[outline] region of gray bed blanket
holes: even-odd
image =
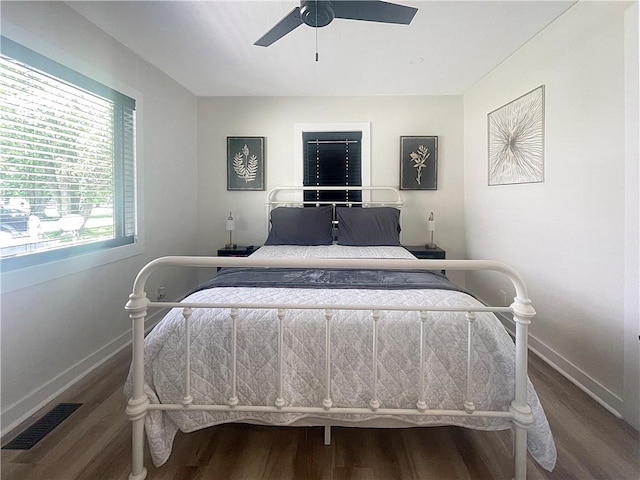
[[[469,293],[449,281],[443,274],[433,271],[410,270],[350,269],[309,269],[287,268],[240,268],[222,268],[214,278],[199,287],[196,291],[214,287],[249,287],[282,288],[378,289],[385,290],[410,289],[438,289],[459,291]]]

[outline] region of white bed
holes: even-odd
[[[247,259],[171,257],[157,260],[140,272],[128,308],[134,321],[134,361],[126,389],[130,398],[128,413],[134,425],[132,479],[146,478],[142,459],[143,423],[154,463],[161,466],[169,456],[176,431],[188,432],[226,422],[245,422],[279,425],[342,425],[392,427],[454,425],[484,430],[514,429],[516,442],[515,477],[526,476],[526,449],[546,469],[553,470],[557,454],[547,420],[531,383],[526,379],[526,325],[533,314],[517,274],[504,265],[478,262],[417,260],[401,246],[277,245],[261,247]],[[195,292],[173,308],[145,339],[142,353],[140,328],[147,308],[161,305],[147,300],[143,293],[144,281],[160,265],[185,265],[242,267],[242,276],[250,266],[275,274],[279,265],[312,269],[306,271],[348,270],[366,266],[388,273],[405,268],[409,271],[476,268],[501,270],[513,280],[519,295],[510,310],[520,317],[524,330],[524,375],[515,371],[523,366],[522,354],[494,314],[469,294],[447,288],[424,289],[419,286],[385,289],[348,284],[335,288],[295,286],[216,286]]]

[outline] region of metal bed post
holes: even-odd
[[[228,404],[231,408],[235,408],[238,404],[237,389],[237,319],[239,315],[239,311],[238,308],[230,308],[230,316],[232,320],[232,342],[231,347],[232,351],[231,358],[231,395],[228,400]]]
[[[523,298],[516,296],[512,305],[513,317],[516,324],[516,364],[515,397],[509,409],[513,416],[514,432],[515,480],[526,480],[527,446],[527,429],[533,422],[532,410],[527,402],[528,336],[528,326],[535,315],[531,302],[527,297]]]
[[[333,317],[333,310],[327,308],[325,311],[326,326],[325,335],[325,397],[323,400],[323,406],[327,411],[331,408],[333,404],[331,396],[331,354],[330,356],[331,348],[331,321]]]
[[[420,325],[420,366],[419,370],[420,374],[419,385],[419,399],[415,407],[421,412],[423,412],[427,409],[427,405],[425,399],[425,334],[425,323],[428,318],[428,311],[421,310],[419,314],[421,322]]]
[[[193,398],[191,394],[191,362],[190,347],[191,343],[190,326],[190,321],[193,311],[190,307],[183,309],[183,315],[185,330],[185,373],[183,403],[184,407],[189,407],[193,402]]]
[[[132,358],[133,393],[126,408],[126,413],[132,424],[132,468],[128,480],[144,480],[148,474],[144,464],[144,451],[145,437],[144,424],[150,402],[144,390],[144,322],[147,312],[148,300],[145,291],[141,293],[132,293],[125,307],[129,311],[132,322],[132,331],[133,335],[132,346],[133,351]]]
[[[331,354],[330,356],[331,348],[331,322],[334,313],[332,309],[325,309],[324,313],[326,321],[325,334],[325,397],[322,402],[325,410],[329,411],[333,404],[331,396]],[[324,445],[328,447],[331,443],[331,424],[324,425]]]
[[[283,396],[284,373],[283,364],[283,355],[284,333],[284,325],[283,323],[285,315],[285,310],[281,308],[277,309],[278,327],[278,372],[277,397],[274,405],[279,409],[283,408],[285,404]]]
[[[381,316],[379,310],[373,310],[371,315],[373,322],[373,334],[372,357],[372,398],[369,403],[371,409],[374,413],[379,409],[380,405],[378,398],[378,322]]]
[[[474,404],[472,395],[473,389],[473,368],[474,364],[473,359],[473,334],[474,330],[473,328],[476,317],[476,312],[467,312],[466,315],[468,325],[467,326],[468,333],[467,344],[467,383],[466,398],[464,402],[464,408],[467,413],[473,413],[476,408]]]

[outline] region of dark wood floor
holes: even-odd
[[[178,434],[169,463],[156,469],[147,457],[148,478],[166,480],[213,479],[446,479],[510,479],[513,474],[513,464],[510,454],[510,434],[506,432],[480,432],[451,427],[384,429],[333,428],[331,447],[323,446],[323,428],[266,427],[246,425],[223,425],[188,434]],[[96,480],[127,479],[130,467],[130,426],[124,412],[125,402],[122,386],[128,370],[129,354],[126,350],[66,392],[39,413],[2,439],[3,446],[16,434],[60,402],[80,402],[84,405],[31,450],[2,450],[2,480]],[[530,363],[530,375],[545,408],[557,444],[558,464],[552,474],[545,471],[529,458],[528,479],[588,479],[640,480],[640,442],[638,432],[613,416],[569,382],[534,356]]]

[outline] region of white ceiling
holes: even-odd
[[[516,1],[390,0],[419,8],[416,16],[409,26],[336,19],[329,26],[317,29],[319,61],[315,61],[316,29],[302,25],[269,47],[259,47],[252,44],[297,5],[298,1],[276,1],[210,0],[199,1],[68,1],[70,6],[119,41],[198,96],[344,96],[367,95],[437,95],[460,94],[480,79],[570,7],[575,1]]]

